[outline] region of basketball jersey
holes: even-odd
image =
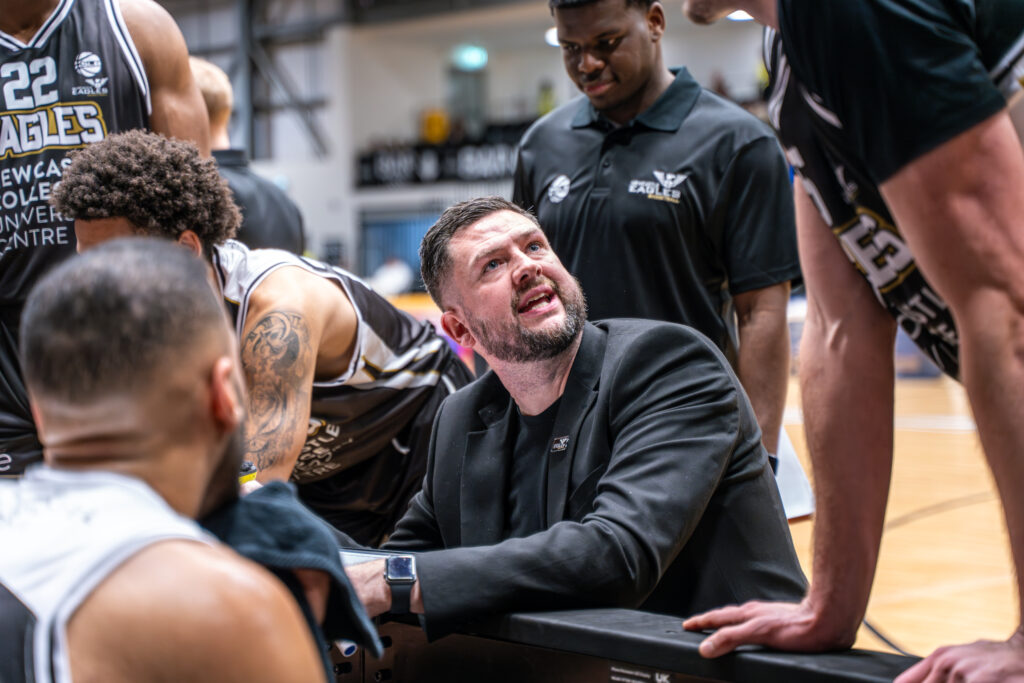
[[[71,681],[65,629],[72,615],[93,590],[126,560],[152,543],[173,538],[214,543],[194,521],[184,518],[170,508],[164,500],[140,480],[108,472],[95,471],[71,472],[36,466],[19,480],[0,481],[0,670],[2,683],[66,683]]]
[[[75,252],[74,223],[60,216],[47,201],[68,162],[67,152],[104,138],[109,133],[148,126],[150,110],[149,88],[143,66],[121,15],[117,0],[61,0],[53,12],[27,44],[0,31],[0,306],[20,306],[43,271]]]
[[[419,321],[393,306],[357,277],[347,271],[283,251],[272,249],[251,250],[239,242],[229,240],[215,249],[213,262],[224,296],[233,315],[238,335],[242,339],[251,293],[269,275],[282,267],[297,267],[333,282],[341,289],[354,307],[357,323],[355,347],[349,367],[344,373],[332,379],[314,382],[309,431],[291,478],[294,482],[305,483],[320,480],[368,459],[383,450],[417,413],[440,382],[450,383],[445,373],[450,363],[461,363],[430,323]]]
[[[959,339],[954,320],[948,306],[927,281],[897,227],[877,186],[855,163],[851,164],[820,132],[829,125],[817,110],[815,102],[793,75],[777,31],[766,29],[764,36],[764,59],[770,75],[768,111],[770,121],[777,131],[787,157],[826,225],[841,245],[847,257],[872,289],[877,299],[914,343],[947,375],[959,379]]]

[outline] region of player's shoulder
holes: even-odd
[[[72,661],[91,663],[88,668],[96,671],[115,670],[128,673],[126,678],[146,679],[158,673],[173,672],[197,680],[218,680],[218,669],[255,651],[268,668],[294,663],[308,671],[310,662],[317,664],[315,655],[310,658],[308,649],[312,642],[296,604],[281,582],[264,569],[223,546],[180,540],[157,541],[130,557],[117,568],[86,599],[68,627]],[[276,653],[273,648],[286,641],[299,644],[300,654]],[[95,652],[107,652],[101,663],[96,664]]]
[[[348,305],[348,297],[322,264],[312,264],[301,257],[279,249],[247,249],[247,262],[244,268],[253,275],[254,284],[248,296],[247,305],[247,320],[264,311],[279,310],[289,310],[301,313],[312,313],[321,312],[331,307],[343,307]]]
[[[692,136],[695,130],[700,130],[700,139],[705,141],[714,140],[734,148],[739,148],[761,140],[775,140],[775,134],[770,126],[739,105],[703,87],[692,110],[680,128],[680,134],[685,138]]]
[[[127,27],[134,41],[158,38],[160,30],[170,24],[176,26],[175,22],[167,10],[154,0],[116,0]]]
[[[195,627],[215,633],[208,625],[218,619],[241,620],[245,613],[261,607],[272,607],[276,579],[262,568],[225,547],[194,540],[174,539],[156,542],[137,552],[118,567],[97,590],[97,600],[107,609],[119,612],[115,621],[130,622],[140,614],[146,614],[149,620],[159,615],[186,623],[196,622]],[[107,596],[119,596],[106,604]]]

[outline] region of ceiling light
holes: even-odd
[[[460,45],[455,47],[452,53],[452,60],[454,65],[459,69],[466,71],[475,71],[485,68],[488,62],[488,53],[486,49],[480,46],[470,45]]]
[[[549,45],[555,47],[559,47],[557,32],[557,27],[552,27],[545,31],[544,38],[545,42]]]
[[[738,10],[733,12],[727,16],[728,19],[734,21],[749,21],[753,20],[753,17],[745,11],[741,10]]]

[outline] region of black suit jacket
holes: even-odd
[[[705,336],[685,326],[642,320],[612,320],[587,325],[558,410],[553,435],[569,437],[564,449],[551,448],[547,481],[546,530],[523,538],[505,539],[507,481],[514,438],[511,397],[492,372],[449,397],[436,415],[424,486],[384,548],[422,551],[417,557],[428,637],[437,638],[475,617],[507,611],[602,606],[634,607],[683,616],[721,605],[752,599],[800,599],[805,586],[751,406],[724,357]]]

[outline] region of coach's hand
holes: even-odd
[[[391,605],[391,597],[390,588],[384,579],[385,561],[381,559],[344,567],[346,572],[367,613],[371,618],[387,612]]]
[[[942,647],[895,679],[894,683],[938,683],[949,681],[968,683],[1011,683],[1024,681],[1024,635],[1019,628],[1007,641],[978,641],[965,645]]]
[[[701,643],[699,651],[703,657],[712,658],[725,654],[744,644],[755,644],[783,650],[810,652],[845,648],[852,645],[856,631],[851,635],[845,635],[833,625],[827,623],[806,601],[799,603],[763,602],[754,601],[737,606],[728,606],[694,616],[683,622],[683,628],[691,631],[716,630]]]

